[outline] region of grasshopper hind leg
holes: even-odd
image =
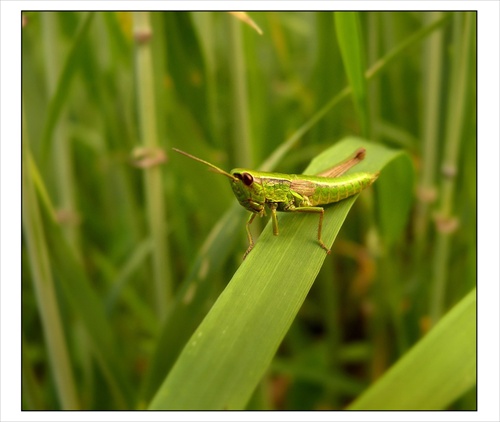
[[[330,254],[331,250],[327,248],[323,241],[321,237],[323,221],[324,213],[324,208],[320,207],[307,206],[305,207],[300,207],[288,209],[288,211],[293,212],[313,213],[317,213],[320,214],[319,216],[318,231],[318,241],[321,248],[325,250],[327,254]]]

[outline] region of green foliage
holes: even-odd
[[[263,36],[231,13],[165,12],[141,14],[118,12],[27,12],[23,33],[23,409],[134,409],[157,408],[218,409],[335,409],[369,409],[474,409],[475,359],[476,195],[475,141],[475,21],[473,13],[348,13],[256,12],[249,15],[263,31]],[[382,171],[375,185],[360,195],[326,208],[323,239],[333,250],[328,258],[316,242],[317,216],[280,214],[280,237],[255,220],[256,247],[244,262],[246,213],[234,200],[226,179],[170,152],[176,146],[226,169],[244,166],[293,173],[321,171],[350,155],[360,144],[367,149],[367,158],[353,170]]]

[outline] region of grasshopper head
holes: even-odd
[[[208,166],[212,171],[225,176],[230,179],[231,186],[236,197],[242,206],[253,213],[264,214],[265,196],[263,188],[259,177],[253,175],[251,170],[236,168],[229,173],[210,163],[176,148],[173,148],[173,150],[194,160],[202,163]]]
[[[265,203],[265,196],[263,188],[258,178],[254,176],[250,170],[237,168],[230,171],[233,178],[231,181],[231,186],[237,199],[242,206],[253,213],[263,214]]]

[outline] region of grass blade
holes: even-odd
[[[325,253],[318,245],[315,237],[318,221],[316,215],[280,215],[281,234],[278,238],[273,236],[270,224],[265,228],[256,245],[185,347],[176,363],[150,405],[150,409],[243,409],[260,379],[268,367],[276,351],[302,304],[326,257]],[[401,154],[383,147],[368,145],[368,141],[350,138],[331,148],[314,160],[305,172],[310,174],[323,170],[361,146],[367,147],[367,157],[355,170],[373,172],[383,169],[384,165]],[[329,207],[325,215],[324,240],[327,246],[331,246],[357,195]]]
[[[369,136],[369,120],[367,98],[367,80],[364,74],[366,67],[363,55],[365,49],[363,45],[358,12],[338,12],[334,14],[337,36],[344,65],[353,94],[355,106],[359,117],[363,136]]]
[[[43,158],[46,157],[50,150],[53,140],[53,133],[64,106],[69,98],[67,94],[74,76],[78,69],[82,45],[89,30],[90,25],[96,13],[88,13],[85,17],[77,34],[60,75],[55,92],[50,101],[41,140]]]
[[[23,115],[23,150],[22,159],[23,163],[22,188],[23,232],[33,275],[33,282],[49,358],[59,400],[64,409],[79,409],[81,405],[79,401],[67,343],[65,338],[60,308],[57,297],[52,269],[52,265],[48,251],[46,235],[42,222],[42,218],[32,172],[35,167],[32,163],[31,151],[27,137],[26,121]]]
[[[468,390],[473,387],[476,381],[476,290],[475,288],[460,302],[414,347],[399,361],[378,381],[348,408],[351,410],[439,410],[444,409]]]

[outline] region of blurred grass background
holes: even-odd
[[[411,157],[416,178],[385,177],[377,181],[375,195],[363,194],[355,206],[268,371],[246,408],[253,409],[344,409],[414,346],[451,308],[472,291],[476,283],[476,21],[475,13],[403,12],[332,13],[328,12],[256,12],[249,14],[263,34],[229,13],[211,12],[116,13],[112,12],[26,12],[23,16],[23,274],[22,293],[23,409],[141,409],[147,406],[185,344],[239,266],[246,247],[243,210],[225,213],[236,205],[226,180],[171,152],[171,146],[183,149],[228,170],[235,166],[257,168],[288,140],[289,152],[271,165],[280,172],[301,173],[313,157],[345,136],[355,135],[404,151]],[[476,408],[476,391],[474,386],[444,407],[455,410]],[[411,209],[401,209],[394,187],[407,193]]]

